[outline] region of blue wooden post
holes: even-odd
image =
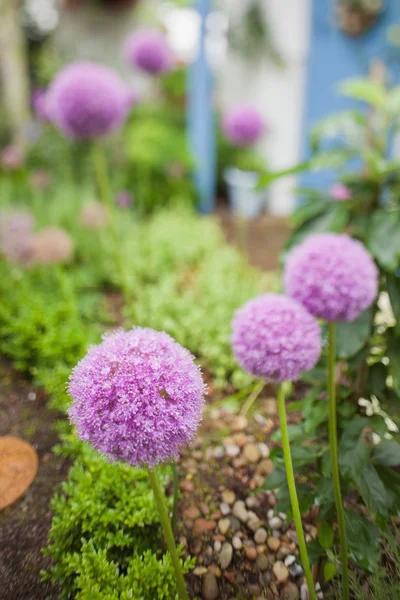
[[[312,19],[305,114],[303,125],[303,159],[308,156],[308,134],[312,126],[321,119],[332,113],[356,106],[353,101],[340,96],[334,87],[340,80],[351,77],[368,75],[371,60],[375,58],[382,60],[388,68],[392,80],[398,79],[400,64],[387,42],[387,30],[390,25],[400,21],[400,0],[386,0],[384,12],[370,30],[359,37],[350,37],[338,29],[333,10],[334,3],[330,0],[313,0]],[[315,173],[307,173],[301,179],[301,187],[327,188],[333,181],[334,174],[326,171]]]
[[[215,207],[216,167],[215,128],[212,104],[212,75],[206,58],[205,47],[205,22],[210,8],[210,0],[196,0],[195,6],[202,18],[200,49],[199,55],[195,63],[188,70],[188,113],[187,117],[188,123],[188,134],[190,146],[196,162],[195,181],[199,199],[199,210],[204,213],[210,213]]]

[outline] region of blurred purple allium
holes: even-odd
[[[122,208],[126,208],[133,204],[133,197],[131,193],[127,190],[121,190],[117,195],[115,201],[118,206]]]
[[[48,227],[33,235],[32,242],[32,253],[30,259],[30,264],[37,265],[49,265],[67,263],[72,257],[74,246],[73,240],[66,231],[58,227]]]
[[[46,90],[42,88],[36,88],[32,93],[31,97],[31,101],[32,105],[35,115],[39,120],[43,121],[47,121],[48,119],[47,107]]]
[[[325,233],[312,235],[292,250],[287,259],[284,275],[284,286],[287,293],[305,306],[308,311],[315,316],[330,321],[353,321],[373,303],[378,291],[378,270],[371,256],[363,245],[358,241],[344,234]]]
[[[232,325],[233,332],[231,338],[232,347],[236,358],[243,369],[260,378],[273,380],[279,382],[287,380],[296,380],[301,373],[314,367],[319,358],[321,351],[321,335],[320,328],[316,320],[296,301],[286,296],[277,294],[268,293],[251,300],[244,305],[235,315]]]
[[[338,182],[331,186],[329,193],[331,198],[341,201],[348,200],[351,198],[351,192],[350,188],[339,182]]]
[[[8,145],[1,151],[0,158],[1,167],[6,171],[10,171],[18,169],[23,165],[24,155],[22,150],[19,146],[15,145]]]
[[[162,31],[155,29],[142,29],[129,36],[125,42],[124,49],[124,54],[127,61],[130,65],[153,75],[161,74],[171,69],[173,64],[173,55],[166,38]]]
[[[119,77],[111,70],[101,65],[90,62],[77,62],[63,69],[53,80],[48,90],[46,106],[50,120],[67,135],[75,139],[94,139],[108,134],[122,124],[127,114],[127,88]]]
[[[92,346],[86,355],[73,370],[69,385],[69,392],[73,400],[69,413],[71,421],[75,424],[80,438],[87,441],[100,452],[115,460],[121,460],[133,465],[146,465],[150,467],[178,456],[181,447],[191,441],[200,423],[204,400],[205,389],[200,370],[194,362],[194,357],[171,337],[165,333],[146,328],[135,328],[129,331],[121,331],[105,336],[100,345]]]
[[[80,223],[85,227],[89,229],[100,229],[106,226],[108,222],[108,214],[106,206],[100,202],[96,201],[92,201],[85,205],[82,209],[80,215]]]
[[[51,184],[52,180],[51,176],[49,172],[45,170],[40,169],[32,172],[30,178],[30,182],[32,187],[37,190],[44,190],[48,188]]]
[[[232,144],[242,146],[254,144],[263,135],[265,128],[265,122],[259,110],[251,105],[241,105],[233,107],[225,112],[222,122],[223,130],[226,137]]]
[[[1,252],[10,263],[19,264],[25,264],[29,263],[32,253],[32,243],[34,223],[34,218],[30,213],[13,211],[12,212],[4,211],[0,211],[0,248]]]

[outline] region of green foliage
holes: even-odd
[[[87,445],[77,440],[72,432],[62,435],[63,444],[58,451],[75,459],[61,493],[52,499],[53,520],[49,536],[50,543],[46,553],[53,558],[53,564],[44,576],[63,585],[62,598],[121,600],[131,598],[151,600],[156,597],[165,599],[176,598],[174,573],[168,553],[164,553],[160,546],[161,532],[157,510],[146,470],[136,469],[124,464],[110,464]],[[169,477],[168,469],[164,469],[159,475],[161,483],[165,484]],[[185,572],[193,566],[193,561],[187,560],[183,563]]]
[[[224,175],[225,169],[233,167],[246,171],[252,171],[258,173],[260,177],[264,177],[268,167],[265,161],[253,148],[236,146],[232,144],[226,139],[221,130],[218,130],[217,145],[217,168],[218,184],[220,188],[225,188]]]

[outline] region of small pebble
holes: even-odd
[[[249,517],[245,504],[243,501],[236,501],[233,507],[233,514],[241,521],[245,523],[246,523]]]
[[[232,445],[230,445],[226,446],[225,450],[228,457],[233,458],[237,457],[240,453],[240,448],[238,445],[234,444]]]
[[[292,578],[294,579],[302,575],[303,575],[303,569],[298,563],[294,563],[289,567],[289,571]]]
[[[281,599],[284,600],[299,600],[300,596],[299,591],[296,585],[292,582],[288,582],[285,586],[281,593]]]
[[[289,571],[282,561],[277,561],[273,566],[273,572],[277,580],[281,583],[286,581],[289,577]]]
[[[203,566],[198,566],[194,568],[193,573],[194,575],[201,576],[207,573],[207,568]]]
[[[290,554],[285,558],[284,563],[287,567],[290,567],[296,560],[296,556]]]
[[[254,496],[250,496],[246,498],[245,502],[246,506],[250,509],[255,508],[259,506],[259,502],[257,498]]]
[[[228,568],[232,560],[233,553],[233,549],[230,543],[227,542],[223,544],[221,551],[219,555],[219,562],[222,570],[223,569],[224,570]]]
[[[255,531],[254,535],[254,539],[257,544],[264,544],[267,539],[268,535],[266,530],[263,528],[259,528]]]
[[[233,505],[236,499],[236,493],[230,490],[224,490],[222,493],[222,498],[223,502],[229,505]]]
[[[246,429],[248,424],[247,418],[241,415],[237,415],[234,419],[232,426],[233,431],[242,431]]]
[[[220,511],[223,516],[229,515],[231,513],[231,509],[229,505],[227,503],[223,502],[219,504],[219,507]]]
[[[214,458],[218,459],[222,459],[224,457],[225,453],[225,451],[223,447],[221,446],[217,446],[219,447],[214,448],[213,453]]]
[[[225,519],[227,518],[223,519],[220,519],[218,523],[218,527],[221,533],[224,535],[227,533],[230,527],[230,523],[229,519]]]
[[[238,536],[234,536],[232,539],[232,543],[233,547],[237,550],[239,550],[241,549],[243,545],[241,540]]]
[[[256,566],[259,571],[266,571],[269,567],[269,562],[268,558],[265,554],[261,554],[257,556],[256,562]]]
[[[278,517],[272,517],[269,521],[269,527],[273,530],[277,529],[279,530],[282,526],[283,524],[282,520]]]
[[[269,549],[273,552],[276,552],[280,546],[280,540],[274,537],[269,537],[267,541],[267,545]]]
[[[214,542],[214,550],[217,554],[218,553],[221,551],[222,545],[221,541],[218,540]]]
[[[259,443],[258,446],[262,457],[265,458],[269,458],[270,454],[270,450],[267,444],[263,443]]]
[[[204,600],[217,600],[219,597],[219,590],[217,580],[215,575],[209,572],[204,576],[202,587],[202,595]]]
[[[256,548],[252,547],[248,547],[247,549],[246,547],[246,556],[249,560],[254,561],[256,560],[257,556],[257,552]]]
[[[252,443],[245,446],[243,452],[244,457],[248,462],[253,463],[258,462],[261,457],[261,453],[260,449],[257,444]]]

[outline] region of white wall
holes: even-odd
[[[268,0],[265,4],[266,17],[271,25],[275,40],[286,65],[283,69],[275,66],[268,61],[261,59],[258,68],[242,60],[235,54],[229,54],[225,67],[220,73],[217,80],[217,93],[222,106],[229,106],[240,100],[255,104],[262,112],[270,128],[269,132],[259,144],[259,150],[273,170],[293,166],[300,158],[300,151],[302,120],[306,86],[306,71],[311,18],[312,0]],[[296,183],[294,178],[288,177],[271,185],[270,192],[269,209],[274,215],[289,215],[294,208],[295,200],[292,190]],[[221,5],[231,14],[242,13],[249,0],[222,0]]]

